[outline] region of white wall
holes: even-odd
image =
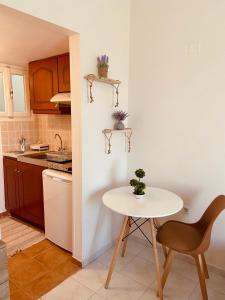
[[[88,105],[87,98],[87,83],[82,77],[89,73],[96,73],[96,57],[101,54],[108,54],[110,59],[110,76],[123,81],[120,91],[121,97],[121,108],[126,109],[128,101],[128,72],[129,50],[129,0],[91,0],[69,0],[65,1],[57,0],[41,0],[37,2],[22,0],[3,1],[1,3],[70,29],[80,34],[80,54],[81,100],[82,120],[81,124],[73,120],[73,133],[76,125],[81,125],[82,131],[82,145],[77,145],[78,137],[73,137],[73,150],[76,146],[80,150],[72,153],[77,160],[80,156],[78,152],[82,149],[82,171],[81,169],[83,187],[82,191],[83,195],[82,202],[79,203],[83,213],[83,222],[80,230],[83,240],[75,235],[75,241],[80,244],[76,249],[75,257],[86,262],[114,240],[118,227],[117,217],[103,207],[101,199],[104,191],[115,184],[122,184],[126,177],[127,165],[124,149],[124,142],[119,136],[113,138],[113,153],[109,156],[104,153],[105,144],[102,129],[113,126],[110,116],[112,112],[112,91],[111,87],[99,84],[95,85],[94,94],[97,101]],[[77,185],[78,177],[74,175],[75,196],[80,187]],[[73,169],[79,166],[81,162],[73,160]],[[76,105],[73,105],[73,110],[75,118]],[[73,201],[82,201],[74,198]],[[72,68],[77,68],[76,64]]]
[[[131,43],[130,66],[129,112],[131,116],[129,125],[135,129],[134,139],[134,148],[128,160],[129,176],[137,168],[141,167],[145,169],[147,174],[146,182],[151,185],[166,188],[175,192],[182,196],[186,204],[190,209],[190,214],[178,216],[189,221],[197,220],[208,205],[217,194],[225,194],[225,39],[224,31],[225,25],[225,2],[210,0],[172,0],[168,1],[158,0],[131,0]],[[225,235],[223,234],[225,226],[225,213],[223,213],[214,226],[212,244],[207,254],[209,263],[225,270]]]

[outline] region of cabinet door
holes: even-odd
[[[58,60],[56,56],[49,58],[32,62],[29,63],[29,75],[30,89],[31,109],[38,113],[38,112],[42,113],[49,111],[49,112],[58,110],[54,104],[49,101],[54,95],[58,93]]]
[[[58,78],[59,92],[70,92],[70,68],[69,57],[69,53],[68,53],[66,54],[65,54],[58,56]]]
[[[18,177],[19,187],[20,201],[20,205],[21,217],[30,222],[44,229],[44,215],[43,196],[42,175],[42,171],[46,168],[40,167],[42,166],[37,166],[30,164],[18,162],[18,171],[19,169]]]
[[[19,199],[17,191],[18,184],[17,177],[17,160],[5,157],[3,158],[4,172],[4,177],[5,197],[5,203],[6,209],[12,213],[13,214],[19,215]]]

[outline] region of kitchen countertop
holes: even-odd
[[[72,161],[63,163],[60,163],[49,161],[46,159],[41,159],[34,157],[28,156],[28,157],[25,155],[39,154],[43,154],[49,151],[39,151],[29,150],[22,153],[8,152],[3,154],[4,157],[8,157],[16,159],[17,161],[31,164],[44,167],[44,168],[48,168],[53,169],[64,172],[72,173]]]
[[[13,158],[18,159],[19,156],[28,155],[26,154],[41,153],[39,152],[44,153],[47,151],[40,151],[28,150],[22,153],[16,153],[13,151],[3,153],[3,156],[9,157]]]

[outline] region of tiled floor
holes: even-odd
[[[108,290],[103,289],[113,249],[109,250],[96,260],[83,269],[78,271],[45,295],[41,297],[41,300],[84,300],[88,299],[93,300],[111,299],[116,300],[154,300],[158,299],[155,293],[155,271],[153,261],[152,251],[150,247],[133,240],[129,240],[125,258],[118,257],[116,268],[109,286]],[[164,300],[201,300],[201,297],[195,265],[175,257],[174,264],[164,291]],[[210,278],[207,282],[209,298],[211,300],[225,300],[225,278],[210,272]],[[160,252],[160,261],[163,262],[163,254]]]
[[[37,299],[58,285],[72,274],[76,273],[81,268],[73,262],[71,254],[63,250],[47,240],[44,240],[24,250],[9,258],[8,264],[9,266],[10,292],[10,300],[32,300]]]

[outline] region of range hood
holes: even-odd
[[[55,95],[51,98],[50,102],[54,103],[64,106],[70,106],[71,104],[71,95],[68,91],[68,93],[59,93]]]

